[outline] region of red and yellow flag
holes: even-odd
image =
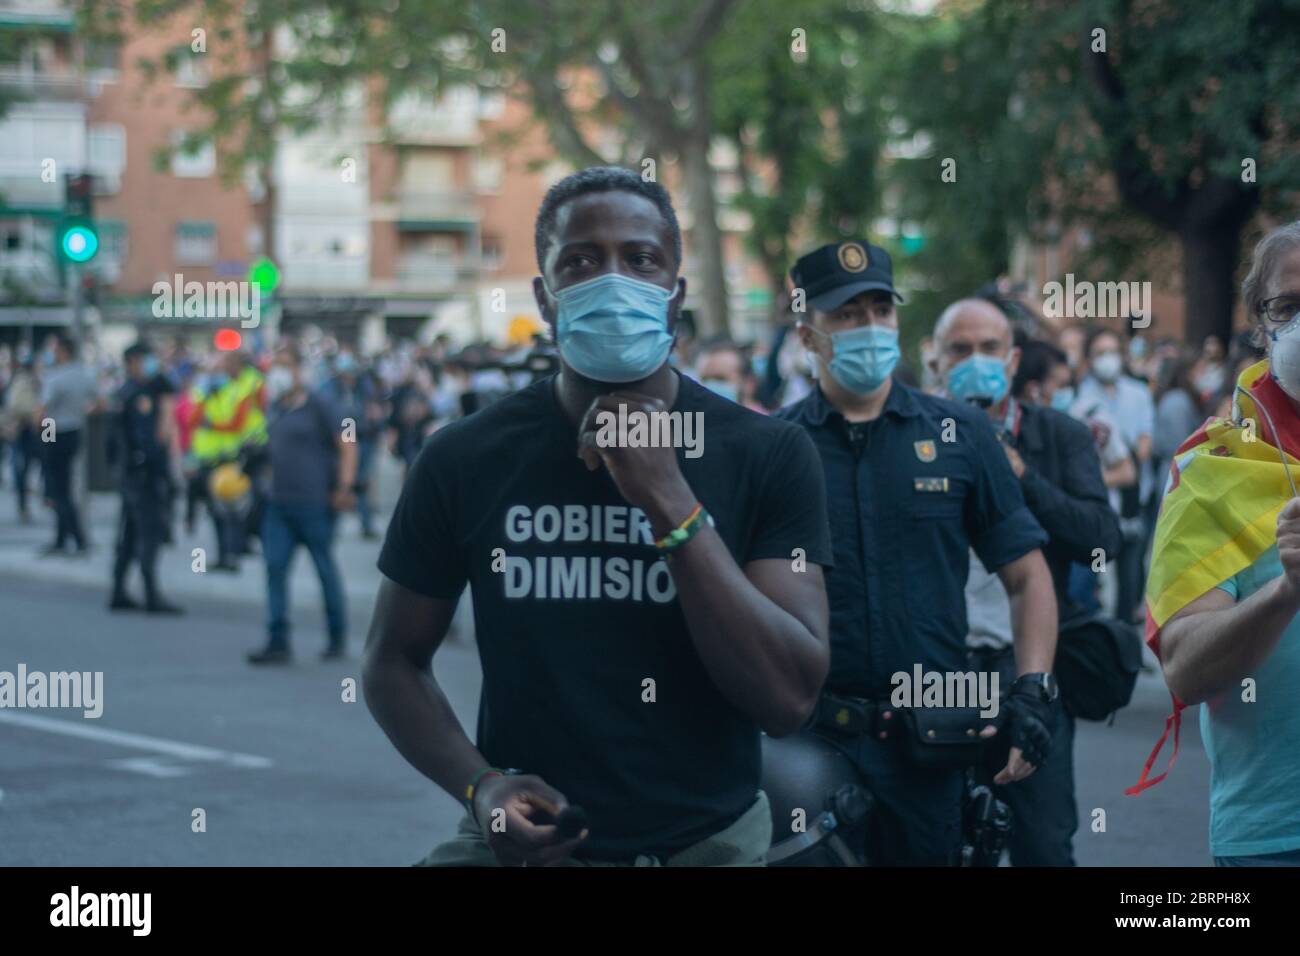
[[[1177,612],[1224,581],[1250,566],[1275,543],[1277,515],[1293,494],[1286,467],[1300,475],[1300,421],[1287,395],[1268,374],[1266,359],[1245,370],[1237,383],[1247,394],[1237,392],[1231,419],[1210,418],[1179,448],[1172,461],[1156,528],[1146,592],[1147,622],[1146,641],[1158,657],[1161,627]],[[1186,706],[1171,694],[1173,711],[1160,738],[1145,765],[1138,783],[1124,791],[1133,796],[1163,780],[1176,760],[1179,747],[1180,712]],[[1165,772],[1154,778],[1147,778],[1172,729],[1175,747]]]

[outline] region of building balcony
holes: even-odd
[[[403,231],[471,231],[477,228],[482,216],[474,198],[470,194],[405,187],[399,187],[394,194],[396,205],[398,228]]]
[[[45,27],[52,30],[71,31],[74,23],[74,15],[70,4],[59,0],[0,0],[0,29],[7,27]]]
[[[316,257],[306,258],[286,257],[281,264],[282,284],[286,292],[294,294],[352,292],[364,291],[369,284],[368,261],[364,256],[345,259],[331,257]]]
[[[47,304],[64,302],[66,296],[64,282],[59,273],[54,254],[50,249],[25,248],[0,252],[0,300],[7,300],[14,296],[30,301]]]
[[[57,212],[64,205],[65,175],[87,169],[85,107],[82,103],[44,101],[13,103],[0,122],[0,207],[42,214]],[[54,181],[44,182],[47,160],[53,160]]]
[[[12,163],[0,160],[0,209],[11,214],[21,212],[40,215],[56,215],[62,210],[64,203],[64,180],[60,178],[53,182],[43,182],[39,177],[40,165],[35,161],[23,164]]]
[[[456,146],[473,146],[480,142],[476,91],[460,90],[435,102],[427,96],[413,93],[400,97],[390,108],[388,116],[388,131],[394,142],[401,144]]]
[[[0,66],[0,87],[8,97],[42,101],[81,101],[87,97],[86,84],[78,74],[70,72],[43,73],[6,66]],[[3,20],[0,16],[0,29],[3,29]]]
[[[469,289],[477,279],[479,271],[470,259],[450,260],[444,257],[416,254],[408,254],[401,257],[398,262],[395,277],[383,283],[393,291],[408,293],[435,293]]]

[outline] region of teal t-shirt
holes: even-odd
[[[1300,615],[1287,626],[1276,648],[1252,676],[1255,681],[1255,701],[1243,702],[1244,687],[1230,688],[1201,707],[1200,728],[1211,766],[1210,848],[1214,856],[1249,856],[1300,850]],[[1283,573],[1275,544],[1249,567],[1218,586],[1241,602]]]

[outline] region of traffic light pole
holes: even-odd
[[[69,263],[69,273],[72,285],[70,295],[73,312],[73,325],[72,334],[78,348],[79,354],[85,343],[84,294],[82,275],[82,265],[78,263]]]

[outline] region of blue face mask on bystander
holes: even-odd
[[[565,362],[580,375],[598,382],[623,383],[644,379],[661,367],[668,358],[674,338],[668,327],[668,307],[676,293],[655,284],[614,273],[608,273],[550,294],[557,304],[556,333],[558,349]]]
[[[1002,401],[1009,389],[1005,360],[999,357],[976,353],[951,368],[947,380],[947,390],[952,397],[962,401],[984,399],[995,405]]]

